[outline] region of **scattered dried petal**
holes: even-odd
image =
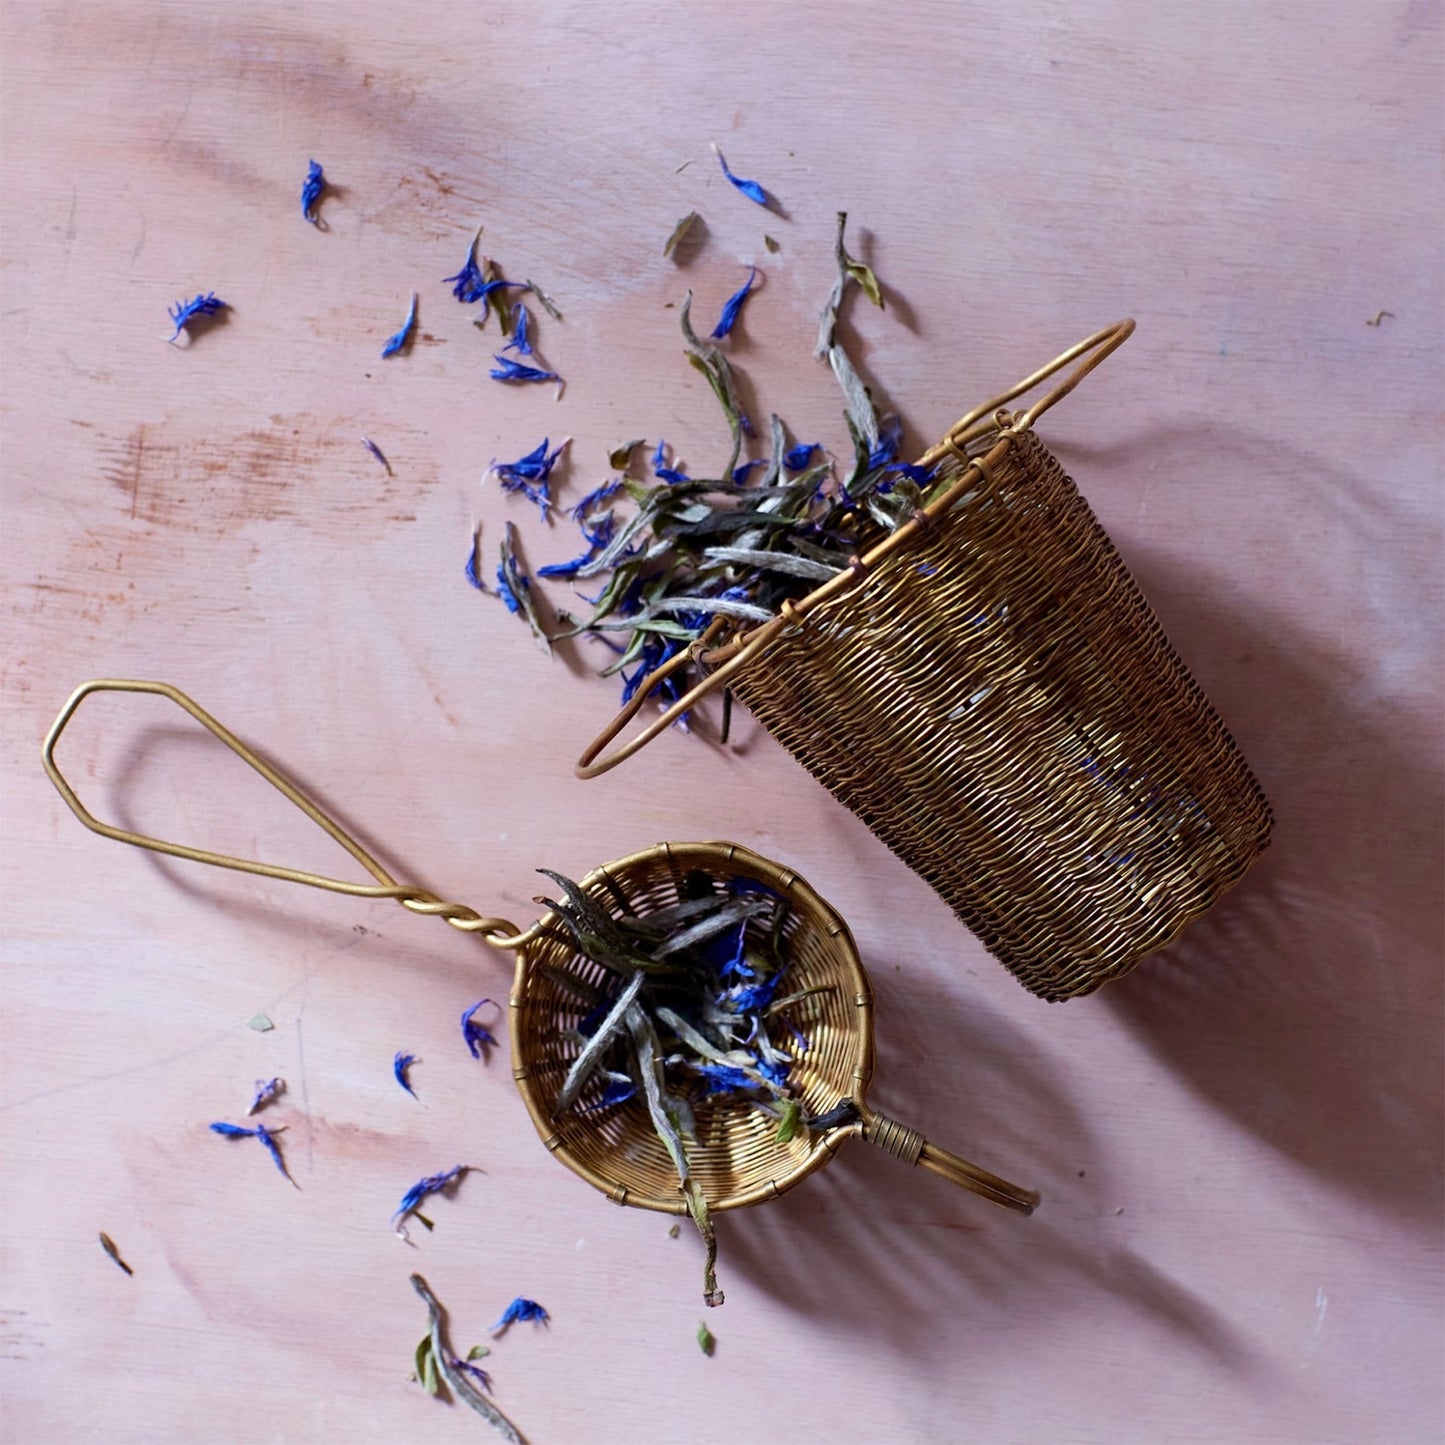
[[[409,311],[402,327],[388,339],[381,352],[382,359],[386,359],[400,352],[409,345],[417,319],[418,294],[413,292]]]
[[[327,187],[323,167],[313,159],[309,161],[307,174],[301,192],[301,211],[304,219],[314,226],[320,226],[320,218],[318,208],[319,202]]]
[[[465,1173],[469,1172],[470,1166],[457,1165],[450,1170],[422,1178],[406,1192],[391,1219],[391,1225],[400,1238],[408,1239],[405,1227],[406,1217],[414,1213],[418,1204],[427,1197],[450,1190]]]
[[[359,439],[363,445],[384,468],[389,476],[394,475],[388,459],[374,441],[367,437],[363,436]]]
[[[519,355],[532,355],[534,350],[530,341],[530,314],[525,304],[521,301],[514,303],[512,310],[513,321],[512,332],[512,339],[502,347],[503,351],[514,351]]]
[[[731,184],[749,199],[757,204],[766,206],[768,201],[767,193],[757,181],[740,178],[731,172],[719,147],[714,141],[712,148],[718,159],[724,175]]]
[[[535,1322],[545,1324],[549,1323],[550,1317],[547,1311],[537,1302],[523,1297],[517,1297],[508,1305],[499,1319],[491,1328],[491,1333],[497,1333],[505,1330],[515,1323]]]
[[[500,355],[494,355],[495,364],[489,373],[491,378],[506,382],[532,382],[561,381],[560,375],[552,371],[525,365],[511,360]]]
[[[228,309],[228,304],[217,297],[214,292],[208,292],[187,300],[176,301],[169,309],[169,315],[174,324],[174,335],[168,339],[172,345],[191,323],[199,319],[213,317]]]
[[[484,284],[484,278],[477,262],[477,249],[483,229],[479,226],[472,239],[462,268],[458,273],[443,279],[443,283],[453,283],[453,294],[456,299],[464,303],[469,303],[477,299],[473,292]]]
[[[284,1130],[285,1125],[270,1130],[264,1125],[248,1128],[224,1122],[214,1122],[209,1126],[211,1131],[228,1138],[254,1137],[268,1150],[276,1169],[296,1188],[300,1189],[286,1167],[276,1135]]]
[[[499,1008],[490,998],[483,998],[462,1013],[461,1018],[461,1028],[463,1036],[473,1058],[485,1058],[485,1048],[497,1046],[497,1041],[485,1026],[475,1021],[474,1014],[482,1007],[489,1004]]]
[[[253,1115],[286,1090],[285,1079],[277,1077],[269,1080],[256,1080],[253,1100],[247,1112],[248,1116]]]
[[[743,305],[753,289],[757,273],[756,267],[751,267],[749,276],[743,286],[729,297],[725,303],[718,322],[710,334],[712,339],[722,339],[730,333],[740,314]]]

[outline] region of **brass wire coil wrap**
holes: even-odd
[[[392,878],[382,865],[286,777],[180,690],[165,683],[111,679],[86,682],[68,699],[45,739],[42,762],[50,779],[82,824],[105,837],[176,857],[365,898],[392,899],[414,913],[435,917],[517,957],[508,1010],[514,1080],[545,1149],[617,1203],[684,1215],[688,1211],[675,1170],[638,1097],[606,1111],[586,1112],[603,1091],[600,1078],[583,1089],[577,1109],[553,1119],[553,1104],[577,1049],[575,1025],[591,1008],[605,974],[601,966],[581,955],[552,910],[526,930]],[[808,1043],[790,1075],[808,1115],[822,1114],[849,1100],[856,1108],[856,1122],[825,1133],[800,1132],[786,1144],[776,1142],[777,1121],[750,1104],[718,1095],[696,1107],[698,1144],[689,1150],[690,1167],[712,1210],[725,1210],[771,1200],[828,1161],[845,1138],[858,1136],[1016,1213],[1031,1213],[1039,1197],[924,1141],[916,1132],[872,1112],[865,1099],[873,1071],[872,991],[844,920],[795,872],[732,843],[663,843],[591,871],[579,884],[613,914],[644,913],[679,900],[684,876],[697,869],[720,881],[747,878],[776,890],[789,904],[781,940],[791,990],[821,989],[790,1008],[789,1019],[807,1030]],[[353,857],[377,881],[363,884],[168,842],[102,822],[87,811],[53,756],[62,733],[87,695],[105,691],[155,694],[173,701],[266,779]]]
[[[1081,996],[1124,974],[1216,902],[1267,846],[1273,819],[1269,804],[1225,726],[1165,636],[1150,606],[1076,486],[1032,430],[1033,422],[1131,334],[1133,322],[1121,322],[1080,343],[1030,378],[966,416],[921,462],[936,469],[932,500],[911,520],[773,620],[729,637],[725,624],[709,629],[690,654],[709,675],[642,732],[602,761],[594,761],[652,691],[647,684],[582,757],[578,773],[592,777],[628,757],[714,688],[725,684],[798,760],[936,891],[1029,991],[1051,1001]],[[1025,413],[1002,407],[1081,355],[1088,359]]]

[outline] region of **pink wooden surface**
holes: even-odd
[[[1440,531],[1439,4],[524,5],[15,4],[4,9],[4,1427],[10,1441],[460,1441],[487,1429],[406,1382],[424,1317],[406,1274],[422,1269],[470,1344],[515,1293],[545,1302],[552,1328],[514,1331],[490,1358],[500,1401],[534,1441],[1426,1441],[1440,1438]],[[570,764],[616,698],[464,584],[469,527],[516,518],[535,562],[567,547],[478,481],[489,459],[572,435],[565,499],[602,478],[608,446],[659,431],[702,468],[721,446],[712,399],[681,358],[673,303],[690,284],[709,318],[753,260],[767,273],[733,348],[759,405],[844,448],[833,382],[808,354],[841,207],[895,303],[857,318],[868,367],[921,446],[970,404],[1116,316],[1136,315],[1139,335],[1044,423],[1277,804],[1276,847],[1219,913],[1105,995],[1056,1007],[1029,998],[907,870],[746,719],[728,752],[673,734],[621,773],[581,785]],[[312,787],[407,877],[526,922],[542,864],[573,873],[663,838],[731,837],[793,864],[848,916],[879,989],[879,1104],[1045,1196],[1033,1220],[1011,1217],[858,1147],[779,1203],[724,1219],[717,1357],[698,1352],[699,1247],[657,1216],[614,1208],[546,1156],[512,1089],[506,1052],[483,1067],[462,1050],[455,1015],[508,976],[480,944],[398,910],[155,859],[83,833],[39,774],[38,740],[75,683],[105,673],[171,679]],[[110,700],[82,714],[63,760],[98,812],[191,841],[329,869],[335,852],[164,704]],[[442,287],[477,224],[507,273],[536,277],[567,313],[542,336],[569,389],[513,392],[485,379],[491,346]],[[243,1113],[253,1078],[282,1073],[293,1192],[252,1144],[218,1141],[205,1125]],[[412,1179],[462,1161],[479,1167],[409,1251],[386,1217]],[[168,303],[214,287],[235,313],[188,350],[166,346]],[[787,216],[763,215],[722,181],[709,140],[779,196]],[[323,233],[301,223],[296,192],[311,155],[335,182]],[[659,254],[673,221],[696,206],[709,238],[684,273]],[[407,358],[377,358],[416,287],[423,333]],[[418,1054],[416,1103],[389,1078],[396,1049]],[[137,1271],[126,1279],[95,1244],[107,1229]],[[365,432],[391,456],[391,479],[359,447]]]

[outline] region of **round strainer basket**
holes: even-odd
[[[787,1143],[777,1143],[775,1118],[724,1094],[696,1102],[697,1143],[688,1150],[689,1168],[714,1212],[771,1200],[829,1161],[845,1138],[856,1136],[1009,1208],[1028,1213],[1037,1197],[933,1145],[915,1130],[869,1108],[866,1098],[874,1067],[872,989],[845,921],[799,874],[734,843],[664,843],[595,869],[580,882],[584,891],[615,915],[646,914],[680,901],[686,876],[699,871],[720,882],[743,880],[770,888],[788,903],[782,939],[789,991],[817,990],[793,1008],[789,1019],[806,1039],[789,1074],[805,1115],[817,1117],[850,1102],[858,1116],[852,1125],[823,1132],[801,1131]],[[510,1001],[515,1080],[538,1132],[553,1155],[617,1203],[681,1214],[688,1212],[675,1168],[638,1097],[605,1111],[599,1107],[603,1084],[595,1080],[580,1096],[581,1109],[554,1116],[554,1103],[578,1050],[577,1024],[616,977],[578,951],[570,934],[552,912],[540,919],[535,936],[520,952]]]

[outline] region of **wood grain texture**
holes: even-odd
[[[516,1293],[544,1301],[552,1327],[511,1332],[488,1359],[501,1405],[534,1441],[1425,1441],[1439,1438],[1441,1099],[1440,4],[1000,4],[493,5],[14,3],[4,7],[4,545],[3,1426],[13,1441],[448,1441],[486,1428],[406,1382],[425,1319],[406,1277],[420,1267],[470,1345]],[[712,397],[681,358],[675,304],[690,285],[708,317],[756,260],[766,276],[732,344],[754,416],[780,411],[799,437],[847,445],[833,380],[809,356],[839,208],[893,304],[855,317],[863,369],[921,449],[966,408],[1117,316],[1137,316],[1138,336],[1042,424],[1254,765],[1280,816],[1273,852],[1219,910],[1124,984],[1064,1007],[1030,999],[901,865],[746,718],[727,751],[673,734],[628,768],[584,786],[570,765],[616,702],[582,659],[542,659],[523,629],[461,577],[474,522],[490,554],[511,516],[534,563],[570,552],[480,478],[489,460],[572,435],[563,498],[595,484],[620,439],[661,434],[700,468],[722,447]],[[480,944],[396,909],[168,863],[84,834],[40,775],[38,741],[71,687],[94,674],[170,679],[296,776],[405,877],[525,923],[543,864],[574,874],[664,838],[730,837],[795,866],[847,916],[878,988],[878,1103],[969,1158],[1044,1191],[1038,1215],[1021,1221],[855,1148],[775,1205],[724,1219],[716,1357],[698,1351],[700,1249],[656,1216],[616,1209],[547,1158],[512,1088],[507,1057],[468,1058],[455,1019],[509,974]],[[335,850],[163,704],[108,698],[80,717],[62,761],[98,813],[188,841],[330,870]],[[486,253],[554,294],[567,319],[538,325],[566,396],[489,382],[490,345],[442,285],[481,222]],[[206,1131],[245,1112],[253,1079],[281,1073],[291,1191],[257,1148]],[[477,1166],[408,1250],[386,1219],[413,1179],[460,1162]],[[167,347],[169,303],[213,288],[235,309],[190,347]],[[710,139],[780,199],[767,215],[730,189],[707,152]],[[313,155],[334,183],[321,232],[300,220],[298,188]],[[684,267],[660,255],[676,218],[698,208],[707,237]],[[421,331],[409,356],[378,358],[418,289]],[[398,1048],[418,1054],[413,1101],[389,1074]],[[104,1257],[96,1232],[114,1238],[134,1278]]]

